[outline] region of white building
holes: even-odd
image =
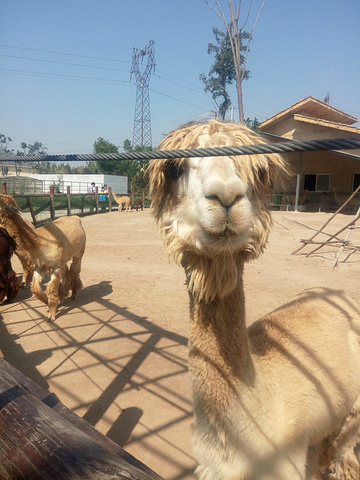
[[[121,176],[101,174],[30,174],[31,178],[43,181],[43,191],[44,193],[49,191],[50,186],[55,184],[60,186],[60,190],[62,193],[66,193],[66,187],[70,185],[70,193],[87,193],[92,181],[98,188],[99,192],[104,184],[106,184],[108,188],[111,187],[112,191],[119,195],[123,195],[128,193],[128,176]]]

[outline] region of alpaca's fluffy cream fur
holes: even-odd
[[[122,211],[122,207],[125,206],[125,211],[130,211],[131,209],[131,202],[129,197],[125,196],[118,197],[115,192],[114,194],[113,192],[113,196],[115,200],[118,204],[119,205],[118,210],[120,212]]]
[[[322,288],[307,291],[246,329],[243,278],[244,263],[260,255],[267,242],[271,221],[265,195],[278,174],[287,171],[281,156],[273,155],[152,160],[150,166],[150,185],[153,199],[152,210],[169,253],[185,268],[190,300],[190,327],[189,360],[195,416],[194,449],[198,463],[197,474],[201,480],[316,480],[328,466],[333,480],[359,479],[359,465],[353,451],[360,420],[360,311],[341,291]],[[160,149],[171,149],[255,144],[264,142],[255,133],[238,124],[210,121],[205,124],[190,124],[170,133],[160,145]]]
[[[39,300],[48,305],[49,311],[49,319],[54,322],[57,307],[61,301],[71,289],[73,298],[82,287],[80,275],[82,257],[85,251],[86,237],[79,216],[62,217],[37,229],[30,227],[21,216],[17,208],[4,204],[0,194],[0,216],[4,225],[8,226],[12,232],[16,232],[24,247],[30,254],[35,270],[31,287],[31,291]],[[41,283],[48,272],[51,277],[45,293],[42,289]],[[72,260],[70,271],[66,264]]]

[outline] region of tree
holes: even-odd
[[[27,145],[29,155],[43,155],[46,153],[47,147],[44,147],[42,143],[38,141],[35,141],[33,145]],[[23,142],[22,144],[21,143],[23,149]]]
[[[241,7],[241,0],[228,0],[229,20],[227,20],[219,0],[214,0],[215,6],[212,6],[209,2],[205,0],[205,2],[219,17],[225,25],[232,51],[235,73],[235,80],[237,93],[239,114],[239,119],[240,123],[244,123],[243,97],[242,88],[242,82],[247,76],[246,64],[252,38],[253,32],[263,8],[266,0],[263,0],[252,27],[247,35],[247,44],[243,45],[244,36],[243,35],[245,27],[249,19],[252,5],[252,1],[250,1],[249,7],[244,20],[243,24],[239,26]],[[244,51],[244,55],[242,60],[242,51]]]
[[[220,118],[224,120],[227,112],[231,106],[231,100],[227,90],[227,86],[232,84],[236,79],[236,75],[234,62],[229,33],[222,32],[214,26],[213,31],[217,45],[210,43],[208,45],[208,54],[214,53],[215,57],[214,63],[209,72],[208,78],[203,74],[199,75],[205,86],[205,91],[210,92],[217,107]],[[247,39],[249,35],[245,32],[241,32],[242,39]],[[244,78],[248,78],[250,73],[246,70]],[[241,54],[240,62],[244,63],[244,56]],[[219,97],[223,99],[220,103],[218,101]],[[246,49],[242,46],[242,50]]]
[[[12,140],[11,138],[4,135],[5,134],[0,134],[0,155],[1,153],[8,154],[13,153],[14,150],[12,150],[8,149],[8,142],[12,142]]]
[[[249,118],[248,118],[244,120],[244,124],[251,129],[255,131],[259,131],[259,127],[261,123],[260,123],[256,117],[252,120]]]
[[[131,177],[135,176],[139,169],[139,162],[136,160],[102,160],[100,161],[96,161],[98,168],[101,173],[108,174],[119,175]],[[119,147],[106,140],[101,137],[100,136],[94,144],[94,153],[119,153]]]

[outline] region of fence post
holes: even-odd
[[[7,186],[6,182],[3,182],[2,185],[2,193],[3,195],[7,195]]]
[[[96,214],[100,213],[99,212],[99,201],[98,188],[100,187],[96,186],[95,188],[95,192],[96,208]]]
[[[29,208],[29,210],[31,214],[34,226],[37,227],[37,225],[36,216],[32,205],[31,198],[28,196],[26,196],[27,203]]]
[[[70,190],[70,186],[67,186],[67,215],[70,216],[71,216],[71,203]]]
[[[55,215],[54,198],[54,185],[50,185],[50,213],[51,221],[55,220]]]
[[[108,197],[109,207],[109,212],[113,211],[112,210],[112,187],[109,187],[109,193]]]

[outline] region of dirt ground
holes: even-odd
[[[84,286],[74,301],[66,299],[59,312],[55,323],[50,324],[46,319],[46,307],[31,296],[29,289],[22,289],[13,303],[0,305],[0,351],[6,360],[44,388],[53,393],[67,406],[167,480],[194,480],[194,462],[191,445],[192,405],[187,371],[188,301],[182,269],[169,262],[149,210],[134,212],[115,212],[85,217],[83,221],[87,236],[87,245],[81,274]],[[360,251],[343,251],[336,267],[331,268],[338,248],[326,247],[307,257],[303,254],[310,251],[309,245],[295,256],[290,253],[301,245],[300,239],[309,239],[332,215],[324,213],[273,212],[274,226],[265,255],[245,268],[248,324],[272,310],[302,290],[314,286],[342,287],[357,300],[360,289]],[[327,238],[349,222],[353,217],[339,214],[315,240]],[[360,246],[360,228],[351,232],[350,240],[355,245]],[[22,268],[14,256],[13,267],[20,276]],[[345,238],[346,230],[339,238]]]

